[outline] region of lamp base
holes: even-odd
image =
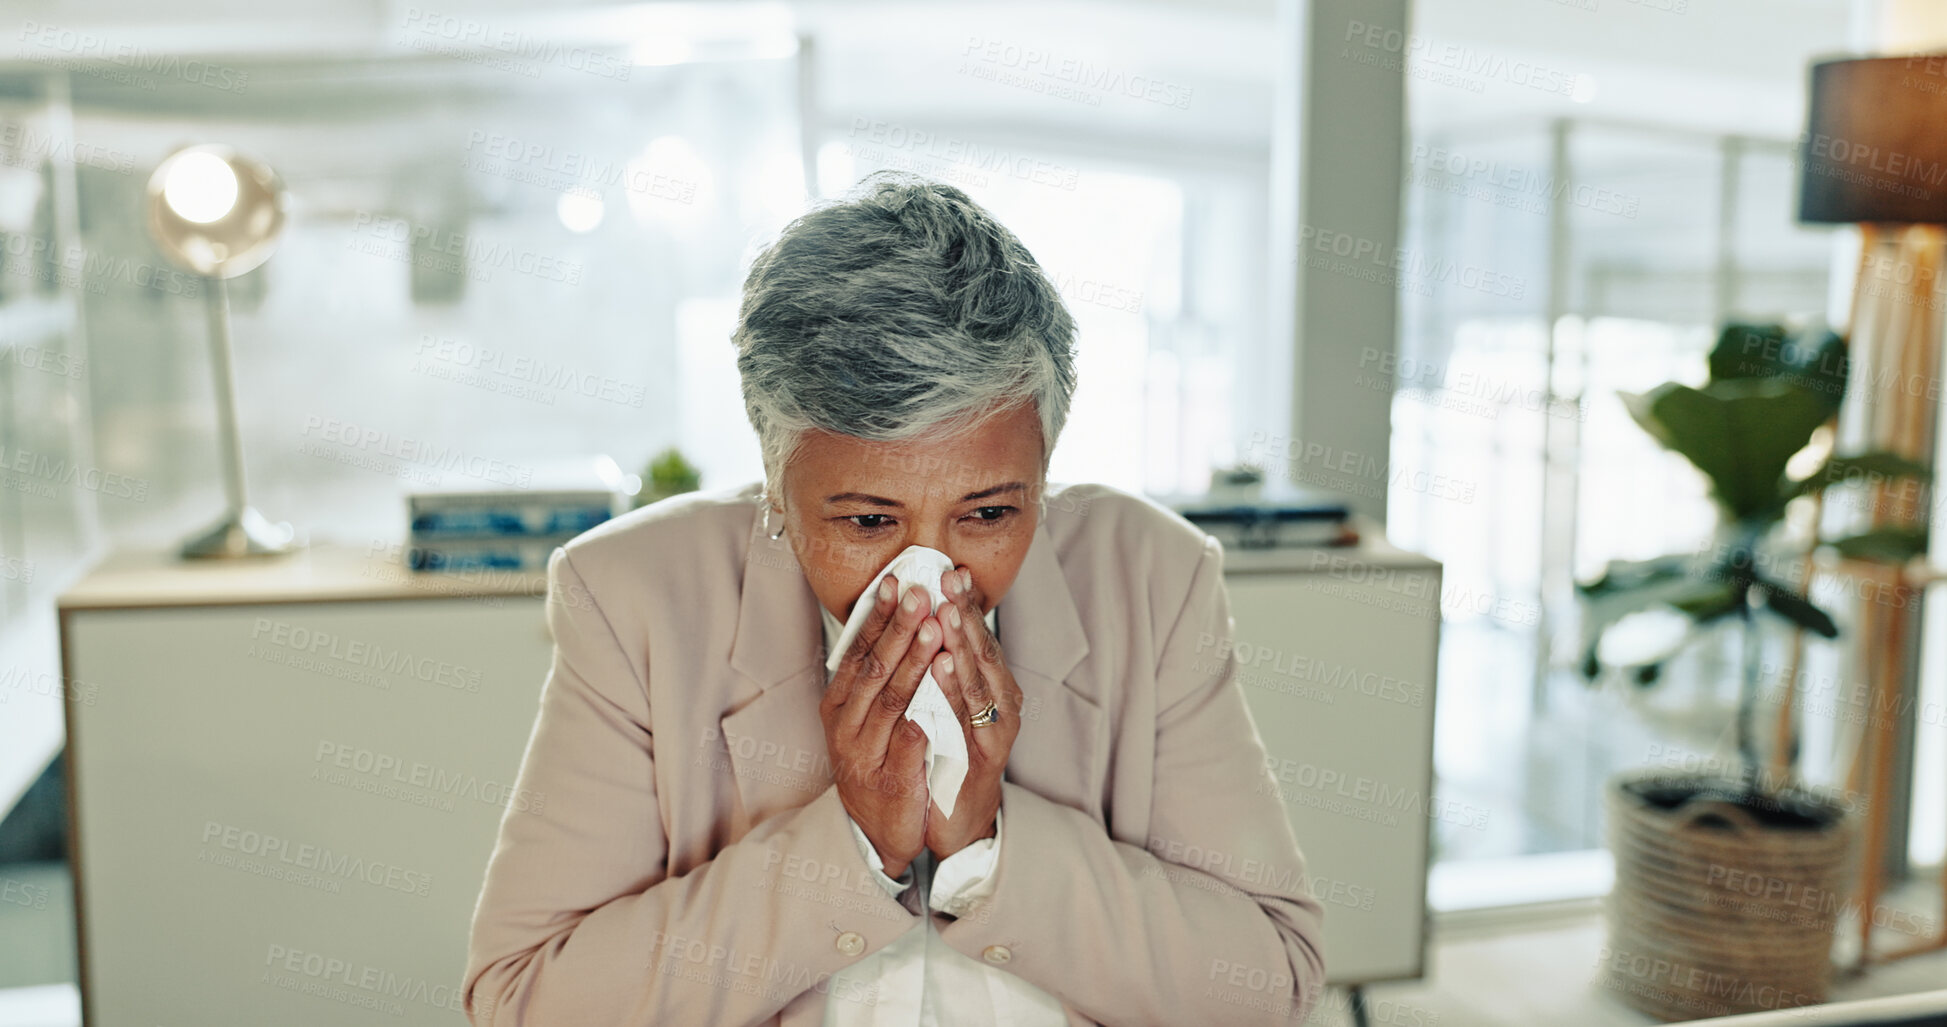
[[[279,555],[293,550],[294,528],[287,522],[272,523],[252,507],[247,506],[233,512],[205,532],[185,542],[180,551],[184,559],[221,559]]]

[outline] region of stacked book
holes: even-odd
[[[1273,483],[1258,491],[1157,497],[1160,501],[1219,540],[1228,549],[1249,549],[1295,546],[1332,546],[1357,544],[1360,535],[1352,525],[1350,505],[1341,497],[1324,491]]]
[[[544,570],[553,548],[627,510],[640,480],[623,473],[612,458],[601,456],[562,461],[533,468],[522,488],[443,487],[408,494],[409,538],[405,559],[412,570],[467,571],[487,569],[518,571]]]

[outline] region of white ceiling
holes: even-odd
[[[1510,65],[1525,61],[1593,79],[1593,98],[1584,104],[1501,80],[1488,82],[1482,94],[1418,83],[1412,94],[1414,117],[1428,124],[1519,116],[1581,116],[1692,127],[1713,132],[1793,136],[1799,131],[1807,66],[1812,60],[1845,52],[1852,37],[1852,4],[1846,0],[1594,0],[1596,10],[1585,10],[1580,0],[1423,0],[1415,5],[1414,32],[1433,42],[1478,48],[1477,58],[1492,54]]]
[[[819,103],[840,125],[864,118],[1110,136],[1155,136],[1244,153],[1261,152],[1269,133],[1275,0],[1151,0],[1143,2],[908,0],[610,5],[494,0],[428,5],[421,0],[177,0],[161,21],[151,0],[17,0],[11,5],[22,26],[51,27],[61,39],[93,38],[97,47],[140,53],[410,55],[413,20],[431,9],[489,32],[552,35],[619,46],[679,30],[723,35],[752,28],[809,31],[817,41]],[[1758,134],[1795,135],[1807,61],[1846,49],[1852,16],[1850,0],[1417,0],[1411,25],[1415,54],[1441,54],[1486,71],[1446,85],[1416,73],[1409,84],[1412,117],[1423,127],[1584,115]],[[966,58],[991,43],[1163,82],[1192,96],[1185,110],[1111,93],[1066,100],[976,76]],[[1581,103],[1519,84],[1538,67],[1593,84],[1593,95]],[[0,56],[41,60],[75,55],[23,31],[0,34]],[[1439,62],[1418,57],[1408,65],[1420,73],[1437,71]]]

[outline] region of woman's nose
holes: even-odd
[[[953,554],[947,549],[948,541],[945,529],[940,527],[919,527],[914,530],[907,541],[907,545],[919,545],[944,553],[951,559]]]

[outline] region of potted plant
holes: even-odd
[[[1742,644],[1734,729],[1738,759],[1733,774],[1629,770],[1610,779],[1605,799],[1616,872],[1609,903],[1608,983],[1631,1005],[1667,1021],[1824,1001],[1852,829],[1849,803],[1842,795],[1761,773],[1754,721],[1761,684],[1760,631],[1768,620],[1834,639],[1839,631],[1832,617],[1772,571],[1773,562],[1810,554],[1779,554],[1779,529],[1792,502],[1861,476],[1925,477],[1925,467],[1886,451],[1827,458],[1811,474],[1793,478],[1787,468],[1838,412],[1848,372],[1845,340],[1829,331],[1793,333],[1776,324],[1732,324],[1723,329],[1709,357],[1709,382],[1698,388],[1670,382],[1646,393],[1620,396],[1634,421],[1705,475],[1720,516],[1712,545],[1698,552],[1611,563],[1597,580],[1576,585],[1585,616],[1581,673],[1593,683],[1606,674],[1601,643],[1617,624],[1657,610],[1683,614],[1682,636],[1649,658],[1609,664],[1607,671],[1645,688],[1658,682],[1665,664],[1697,639],[1734,627]],[[1823,543],[1848,555],[1895,560],[1925,551],[1924,531],[1892,528]]]
[[[645,485],[634,497],[634,506],[638,508],[661,499],[698,489],[700,480],[700,471],[684,457],[678,448],[672,446],[661,451],[645,466]]]

